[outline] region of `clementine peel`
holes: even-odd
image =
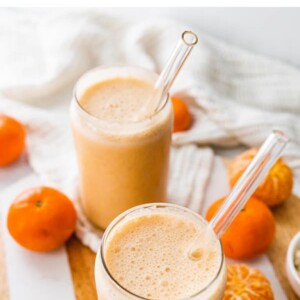
[[[274,300],[274,295],[270,283],[263,273],[256,269],[251,268],[244,264],[229,264],[227,267],[227,279],[226,288],[224,293],[223,300]]]
[[[286,163],[280,158],[273,166],[270,170],[268,174],[259,186],[254,193],[254,196],[261,200],[271,207],[275,206],[281,203],[285,200],[291,195],[293,186],[293,175],[292,171]],[[247,151],[236,157],[230,165],[228,171],[230,185],[234,186],[258,151],[258,150],[254,148]]]

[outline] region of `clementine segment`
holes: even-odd
[[[266,251],[273,239],[275,234],[275,220],[269,208],[262,202],[253,197],[251,197],[242,210],[238,214],[232,223],[223,235],[221,239],[223,246],[225,255],[230,258],[237,259],[249,259],[259,255]],[[211,220],[214,215],[224,200],[225,197],[218,200],[210,206],[206,216],[207,220]]]
[[[259,270],[251,268],[246,265],[242,264],[229,264],[227,267],[227,282],[223,300],[274,300],[274,295],[270,283],[266,277]]]
[[[187,130],[190,126],[192,121],[192,118],[187,106],[182,100],[176,97],[171,97],[173,107],[174,117],[174,123],[173,132],[178,132]]]
[[[50,187],[35,187],[27,190],[20,194],[11,205],[8,213],[7,222],[8,229],[12,237],[22,246],[30,250],[43,252],[53,250],[59,247],[71,236],[74,231],[76,222],[76,213],[72,202],[62,193]]]
[[[293,177],[292,170],[286,165],[282,159],[279,159],[274,165],[271,169],[266,177],[253,194],[255,196],[264,202],[270,207],[275,206],[281,203],[285,200],[291,195],[293,186]],[[243,153],[235,158],[229,167],[228,172],[230,184],[232,186],[234,186],[258,151],[257,149],[253,148]]]
[[[0,114],[0,166],[4,166],[9,164],[17,160],[23,151],[25,146],[25,130],[22,124],[16,120],[4,114]]]

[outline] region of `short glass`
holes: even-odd
[[[86,111],[80,104],[80,99],[86,90],[98,83],[117,78],[133,78],[141,80],[154,86],[159,75],[138,67],[120,66],[112,66],[93,69],[81,77],[76,85],[71,106],[71,120],[79,170],[80,199],[83,210],[90,221],[104,230],[116,216],[128,209],[137,205],[157,201],[165,203],[166,199],[170,147],[173,121],[173,114],[172,107],[168,96],[162,106],[151,116],[138,121],[126,122],[111,121],[103,120]],[[126,100],[130,104],[130,99]]]
[[[147,215],[150,207],[152,211],[159,213],[169,212],[180,215],[185,214],[189,219],[202,224],[208,225],[206,220],[196,213],[188,209],[178,205],[166,203],[151,203],[153,204],[140,205],[129,210],[118,216],[108,227],[105,232],[99,249],[97,253],[95,264],[95,279],[98,298],[100,300],[136,300],[140,299],[149,300],[155,300],[141,297],[124,288],[110,273],[106,265],[105,256],[106,244],[114,229],[126,219],[127,220],[137,215]],[[178,300],[221,300],[224,293],[226,282],[226,263],[221,242],[219,240],[220,254],[221,256],[219,268],[214,277],[208,285],[197,292],[196,294],[192,295],[185,299],[175,299]],[[210,231],[215,238],[218,239],[214,232]]]

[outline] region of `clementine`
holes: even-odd
[[[221,239],[223,246],[225,255],[230,258],[237,259],[249,259],[261,254],[270,246],[275,234],[275,220],[268,206],[254,197],[251,197],[242,210],[238,214],[224,234]],[[210,221],[218,209],[223,202],[225,197],[223,197],[212,204],[207,212],[206,219]]]
[[[25,146],[25,131],[24,127],[21,123],[14,119],[4,114],[0,114],[0,166],[4,166],[9,164],[17,160],[23,151]]]
[[[293,175],[292,171],[286,163],[280,158],[273,166],[270,170],[268,174],[259,186],[254,193],[254,197],[255,196],[264,202],[270,207],[275,206],[281,203],[285,200],[291,195],[293,187]],[[230,184],[232,186],[234,186],[258,151],[257,149],[253,148],[243,153],[235,158],[229,167],[228,172]]]
[[[171,97],[173,107],[174,115],[174,123],[173,132],[178,132],[187,130],[190,126],[192,121],[192,119],[191,115],[187,106],[182,100],[178,98],[173,96],[174,97]]]
[[[270,283],[263,273],[256,269],[251,268],[244,264],[229,264],[227,267],[227,280],[225,292],[222,300],[274,300],[274,295]]]
[[[53,250],[61,246],[72,234],[75,228],[76,218],[76,213],[72,202],[62,193],[50,187],[35,187],[29,189],[18,195],[10,207],[7,218],[7,224],[8,230],[13,238],[22,246],[30,250],[44,252]]]

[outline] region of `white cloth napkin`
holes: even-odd
[[[117,63],[139,65],[159,72],[167,60],[181,33],[188,26],[170,20],[158,19],[134,20],[112,10],[105,10],[100,9],[54,9],[0,10],[0,92],[13,99],[35,103],[50,103],[55,99],[54,95],[72,87],[77,79],[87,70],[98,65]],[[300,73],[298,69],[270,59],[231,46],[198,32],[199,43],[174,84],[173,90],[195,98],[188,100],[193,107],[196,123],[191,131],[174,137],[174,144],[179,145],[190,143],[205,145],[209,144],[231,146],[242,143],[248,146],[259,146],[273,128],[283,129],[292,140],[284,155],[294,170],[295,174],[300,175],[300,153],[298,149],[300,142]]]
[[[188,29],[185,25],[169,20],[146,20],[138,21],[115,15],[110,12],[98,10],[50,10],[1,10],[0,15],[0,91],[3,97],[0,102],[0,111],[14,116],[24,122],[27,128],[28,136],[27,144],[30,164],[45,182],[61,189],[77,202],[77,173],[70,132],[66,118],[59,118],[54,113],[7,100],[10,99],[50,108],[62,99],[63,94],[70,91],[76,80],[87,70],[98,65],[116,63],[139,65],[160,72],[183,30]],[[292,67],[233,47],[198,32],[200,41],[175,83],[172,93],[177,93],[188,103],[194,117],[192,130],[174,135],[169,188],[170,201],[186,205],[201,212],[204,204],[206,184],[209,178],[213,157],[212,150],[198,146],[219,145],[229,147],[241,144],[252,146],[259,146],[273,128],[283,129],[290,136],[291,142],[285,153],[285,157],[294,170],[295,174],[300,175],[300,153],[298,149],[300,142],[300,72]],[[76,205],[79,215],[76,233],[81,240],[93,250],[97,249],[101,233],[92,227]]]

